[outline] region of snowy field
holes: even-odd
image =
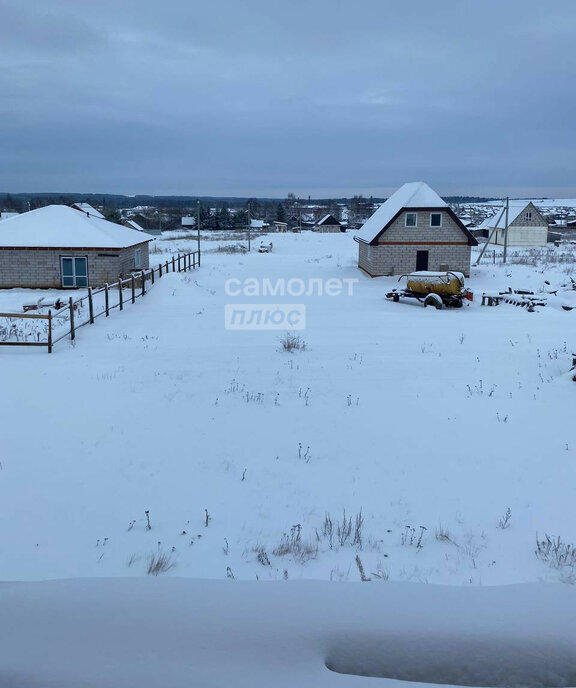
[[[401,581],[472,586],[547,581],[575,582],[576,574],[571,546],[576,540],[574,385],[570,371],[576,316],[560,306],[575,303],[576,292],[561,292],[534,313],[505,304],[491,308],[479,306],[481,291],[515,287],[541,289],[546,279],[557,287],[574,272],[574,257],[561,247],[511,253],[516,264],[502,265],[491,253],[467,282],[478,298],[463,310],[430,310],[415,302],[394,304],[383,297],[396,278],[369,279],[355,268],[356,245],[350,235],[270,235],[275,250],[270,254],[221,253],[216,242],[206,242],[200,271],[165,276],[144,299],[78,332],[76,346],[62,340],[51,357],[40,349],[0,349],[6,391],[0,403],[3,442],[0,463],[0,580],[34,581],[58,578],[144,576],[161,554],[161,576],[268,581],[290,579]],[[224,329],[226,303],[305,304],[304,351],[282,352],[279,331]],[[261,297],[225,294],[225,282],[248,280],[355,280],[353,294]],[[189,250],[195,241],[158,241],[160,251]],[[10,307],[30,293],[1,292],[0,310]],[[561,538],[535,555],[537,538]]]

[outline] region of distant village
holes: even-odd
[[[133,204],[139,198],[114,196],[112,200],[92,194],[85,197],[78,195],[22,195],[0,194],[0,221],[31,210],[50,205],[67,205],[73,207],[89,207],[107,220],[157,235],[164,231],[195,229],[199,220],[201,230],[223,231],[247,229],[249,218],[252,229],[270,231],[342,231],[359,229],[387,199],[359,196],[350,199],[330,200],[303,200],[290,193],[284,200],[250,199],[204,199],[169,197],[146,197],[146,204]],[[466,197],[446,197],[445,200],[465,226],[478,236],[488,236],[486,221],[494,215],[495,208],[502,205],[502,199],[470,199]],[[551,233],[576,229],[576,201],[566,201],[542,198],[531,199],[541,214]],[[520,200],[510,200],[511,205],[518,208]],[[552,235],[550,241],[558,238]]]
[[[358,246],[358,268],[371,277],[389,276],[419,271],[457,271],[466,277],[470,275],[472,248],[480,243],[507,246],[536,247],[571,239],[576,232],[576,201],[544,199],[505,200],[469,199],[443,199],[424,182],[407,182],[385,200],[356,196],[351,199],[323,201],[302,200],[290,193],[285,200],[235,199],[170,199],[144,204],[133,198],[123,197],[80,200],[44,195],[26,199],[4,196],[0,213],[0,288],[81,288],[101,286],[129,274],[150,269],[151,242],[165,232],[181,238],[197,237],[200,251],[200,232],[230,232],[231,236],[239,233],[256,238],[265,234],[294,232],[349,233]]]

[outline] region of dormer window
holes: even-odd
[[[430,227],[441,227],[442,225],[442,214],[440,213],[431,213],[430,216]]]
[[[417,213],[413,212],[408,212],[405,216],[405,227],[417,227]]]

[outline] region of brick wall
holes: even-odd
[[[515,226],[524,228],[527,227],[547,227],[549,226],[533,203],[529,203],[527,206],[509,226],[514,228]],[[526,218],[527,211],[532,213],[531,219]]]
[[[377,246],[359,243],[359,254],[358,265],[372,276],[405,274],[416,270],[417,251],[428,251],[429,257],[428,269],[432,271],[449,270],[462,272],[466,276],[470,275],[471,248],[468,244],[468,239],[447,212],[442,211],[442,227],[430,227],[430,211],[417,211],[417,227],[405,227],[405,213],[401,214],[391,226],[379,237]]]
[[[80,250],[50,249],[41,250],[21,249],[0,249],[0,288],[61,288],[61,257],[74,256],[88,258],[88,278],[90,286],[95,287],[116,281],[121,272],[122,264],[128,266],[127,273],[134,266],[134,247],[123,249],[114,249],[104,250],[100,249]],[[142,267],[149,267],[149,247],[147,243],[139,246],[142,250]]]

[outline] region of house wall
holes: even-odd
[[[75,256],[88,258],[88,275],[89,285],[93,287],[116,281],[124,266],[127,274],[134,265],[134,249],[140,247],[142,251],[142,267],[149,267],[149,252],[148,243],[124,249],[12,249],[0,248],[0,288],[61,288],[61,257]]]
[[[399,245],[381,244],[372,246],[359,243],[359,254],[358,265],[371,276],[395,275],[406,274],[416,270],[416,264],[417,250],[429,251],[429,262],[428,269],[432,271],[442,271],[449,270],[462,272],[467,278],[470,274],[471,248],[468,244],[448,245],[436,245],[428,243],[409,245]]]
[[[470,275],[471,248],[465,235],[447,212],[442,211],[442,227],[430,227],[430,211],[417,211],[417,227],[405,227],[405,213],[403,212],[378,239],[378,245],[368,245],[359,243],[359,266],[372,276],[405,274],[415,271],[417,251],[429,251],[429,271],[451,270],[461,272],[466,276]]]
[[[321,226],[317,226],[316,231],[320,232],[321,233],[337,233],[341,232],[341,228],[340,225],[319,225]]]
[[[548,239],[548,228],[539,226],[520,226],[511,224],[508,229],[508,246],[546,246]],[[505,238],[505,234],[504,230],[497,230],[489,241],[493,244],[504,245]]]

